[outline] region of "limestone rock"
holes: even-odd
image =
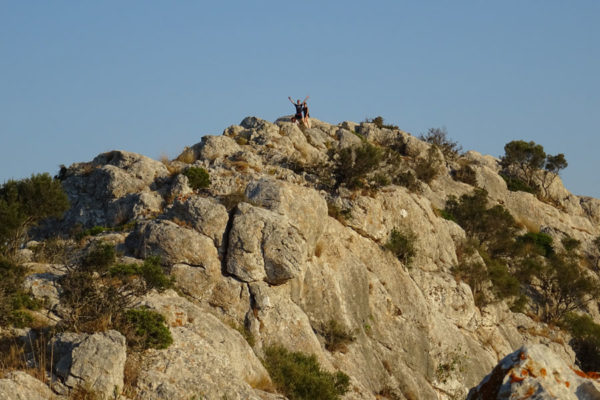
[[[299,275],[305,262],[307,253],[306,244],[296,227],[291,225],[287,218],[271,211],[252,206],[246,203],[240,203],[237,208],[229,236],[229,243],[227,265],[227,271],[243,281],[248,282],[263,280],[273,284],[280,284]]]
[[[82,387],[94,392],[102,399],[111,399],[115,392],[119,394],[123,387],[124,371],[126,356],[126,338],[118,332],[110,330],[106,332],[93,334],[62,333],[55,336],[51,343],[56,360],[55,371],[63,380],[65,385],[70,388]]]
[[[249,399],[276,398],[256,389],[268,387],[271,383],[268,374],[248,344],[239,332],[225,325],[216,318],[171,291],[160,294],[151,294],[142,303],[166,316],[174,340],[173,344],[165,350],[150,350],[138,382],[138,395],[143,399],[188,400],[192,397],[211,398]]]
[[[225,231],[229,218],[226,208],[215,199],[198,196],[189,196],[186,198],[179,198],[175,200],[167,215],[171,218],[176,218],[185,223],[189,223],[193,228],[214,241],[216,247],[219,248],[223,243]]]
[[[253,182],[248,185],[246,189],[246,195],[253,203],[288,217],[292,225],[296,227],[306,242],[308,253],[312,254],[316,244],[324,228],[324,223],[328,214],[327,202],[315,190],[287,183],[265,179],[261,179]]]
[[[218,159],[222,159],[232,155],[241,150],[240,146],[232,139],[226,136],[210,136],[208,135],[203,137],[201,142],[193,147],[196,154],[196,159],[206,160],[210,162],[213,162]]]
[[[4,379],[0,379],[0,398],[4,400],[48,400],[53,398],[53,394],[49,387],[42,382],[28,374],[22,371],[12,371],[5,375]]]
[[[542,400],[546,399],[577,400],[600,399],[600,385],[597,381],[567,363],[544,345],[533,345],[523,347],[505,357],[481,383],[469,392],[467,400],[485,400],[523,398]]]
[[[158,178],[168,176],[168,169],[160,162],[139,154],[123,151],[111,151],[97,156],[92,162],[93,165],[112,165],[122,170],[129,175],[142,181],[145,185],[149,185]]]
[[[170,220],[157,220],[137,224],[135,230],[126,238],[126,245],[133,255],[139,258],[145,258],[153,255],[161,257],[162,261],[169,264],[183,263],[202,267],[212,270],[218,270],[220,266],[217,249],[210,238],[192,229],[180,226]]]

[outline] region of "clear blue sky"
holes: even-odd
[[[359,121],[379,115],[417,136],[431,127],[446,127],[451,138],[461,143],[463,147],[499,157],[506,142],[516,139],[533,140],[543,145],[549,154],[564,152],[570,165],[562,174],[567,188],[577,194],[600,197],[600,0],[406,1],[173,1],[0,1],[0,182],[46,171],[55,174],[60,164],[91,160],[98,153],[118,148],[158,158],[163,152],[171,158],[206,134],[217,134],[251,114],[271,121],[293,111],[286,97],[310,97],[311,115],[326,122]]]

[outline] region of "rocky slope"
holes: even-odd
[[[284,118],[273,123],[250,116],[218,136],[206,136],[168,164],[122,150],[101,154],[90,162],[71,165],[61,176],[72,207],[51,229],[66,232],[96,226],[113,227],[128,223],[126,231],[105,233],[88,240],[109,240],[129,260],[159,255],[175,279],[177,291],[151,292],[138,302],[165,315],[175,342],[165,350],[146,350],[133,393],[123,393],[124,398],[159,399],[278,399],[262,361],[265,347],[276,344],[315,355],[325,370],[341,370],[350,376],[350,388],[344,399],[462,399],[490,373],[501,368],[505,382],[511,379],[507,355],[528,353],[540,359],[547,350],[566,375],[576,360],[567,334],[520,313],[511,312],[504,301],[477,307],[470,287],[451,274],[466,235],[460,225],[439,216],[448,196],[470,193],[474,186],[453,179],[451,173],[467,162],[474,171],[477,185],[487,190],[491,204],[501,204],[525,227],[536,228],[557,238],[567,235],[581,241],[583,251],[591,251],[593,239],[600,234],[600,200],[571,195],[557,178],[550,191],[555,204],[540,201],[530,193],[509,191],[500,173],[499,159],[470,151],[458,160],[447,159],[438,151],[437,176],[428,184],[419,181],[415,190],[385,182],[378,190],[336,188],[325,191],[318,167],[328,162],[328,152],[367,142],[382,146],[398,145],[405,161],[428,158],[430,145],[402,131],[349,122],[333,125],[314,120],[312,129],[302,130]],[[124,388],[125,340],[116,330],[91,334],[64,333],[54,339],[56,358],[54,396],[66,395],[74,386],[84,385],[107,399]],[[26,281],[35,296],[47,298],[42,316],[51,324],[61,319],[59,276],[65,272],[61,265],[27,264],[33,273]],[[0,392],[7,398],[49,398],[49,387],[17,371],[0,380]],[[415,231],[415,258],[407,266],[383,247],[396,227]],[[322,331],[332,319],[353,335],[354,340],[336,351],[328,351]],[[186,177],[179,173],[192,165],[208,170],[211,182],[209,189],[192,190]],[[583,384],[591,394],[595,379],[573,381],[573,387],[557,398],[571,398]],[[520,390],[525,394],[549,384],[540,381]],[[506,386],[493,392],[500,399],[511,391]],[[241,327],[253,340],[246,340],[237,328]],[[598,312],[594,305],[586,311],[597,317]],[[530,350],[512,353],[526,344]]]

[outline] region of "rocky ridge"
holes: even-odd
[[[481,398],[482,381],[488,372],[504,385],[493,393],[498,398],[548,391],[534,398],[553,398],[549,380],[517,384],[510,371],[522,370],[520,354],[529,354],[546,368],[568,374],[576,359],[567,334],[520,313],[513,313],[504,301],[477,307],[470,287],[451,273],[466,232],[457,224],[439,216],[448,196],[470,193],[474,187],[451,177],[460,164],[439,152],[438,175],[428,184],[420,181],[418,191],[389,183],[376,190],[325,190],[321,176],[304,168],[329,162],[328,152],[368,143],[401,146],[404,159],[425,159],[432,146],[403,131],[349,122],[333,125],[313,119],[312,129],[301,129],[284,118],[273,123],[250,116],[217,136],[207,136],[167,164],[121,150],[102,154],[90,162],[71,165],[61,177],[72,207],[54,229],[67,233],[75,228],[128,226],[122,233],[103,233],[92,240],[109,240],[126,256],[141,259],[158,254],[176,281],[177,291],[153,292],[139,299],[139,304],[162,313],[168,322],[175,342],[165,350],[146,350],[136,385],[137,395],[145,399],[222,399],[278,399],[262,361],[265,347],[276,344],[315,355],[326,370],[341,370],[350,376],[350,389],[344,399],[463,399],[472,387],[470,398]],[[600,234],[600,200],[574,196],[556,179],[550,189],[554,204],[540,201],[530,193],[509,191],[500,173],[499,159],[470,151],[460,158],[474,170],[477,186],[486,189],[491,203],[503,205],[523,226],[532,226],[557,238],[567,235],[581,241],[584,252],[592,248],[592,240]],[[66,395],[69,389],[81,384],[107,399],[123,390],[123,370],[127,353],[124,337],[115,331],[92,334],[65,333],[54,339],[56,357],[54,396]],[[58,280],[62,266],[29,264],[35,273],[26,280],[34,296],[50,298],[45,317],[50,321],[61,320]],[[48,398],[47,386],[15,371],[0,381],[0,391],[7,399]],[[416,256],[408,266],[383,248],[393,229],[407,227],[415,232]],[[351,332],[355,339],[341,351],[328,351],[322,331],[332,319]],[[600,387],[591,377],[565,378],[574,386],[563,390],[558,398],[582,398]],[[195,192],[182,172],[193,165],[209,171],[211,187]],[[235,327],[243,327],[253,338],[250,344]],[[333,209],[343,210],[344,217],[333,218]],[[590,305],[589,314],[599,316],[597,308]]]

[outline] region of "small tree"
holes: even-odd
[[[527,142],[520,140],[508,142],[504,148],[506,153],[501,159],[501,164],[505,170],[504,176],[508,183],[518,190],[524,190],[538,193],[541,188],[547,198],[549,188],[562,169],[566,168],[568,165],[563,153],[554,156],[546,154],[542,145],[537,144],[533,141]],[[521,189],[519,183],[514,180],[522,179],[525,185]]]
[[[53,179],[48,173],[34,175],[20,181],[10,180],[0,186],[0,251],[12,258],[20,245],[26,240],[29,229],[36,225],[41,221],[50,217],[61,217],[69,207],[68,197],[63,190],[60,181]]]
[[[459,154],[461,152],[462,148],[457,142],[453,141],[449,138],[447,133],[446,128],[430,128],[426,135],[420,135],[418,138],[429,143],[439,148],[442,152],[445,158],[451,160],[455,159]]]

